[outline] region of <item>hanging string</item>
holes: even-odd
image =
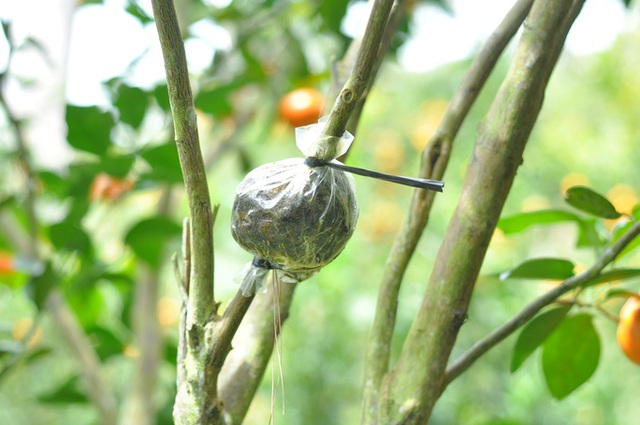
[[[271,402],[270,417],[268,423],[270,425],[274,422],[274,416],[278,384],[280,384],[282,403],[282,415],[285,416],[285,388],[283,368],[282,355],[283,350],[281,333],[282,323],[281,317],[282,315],[280,301],[282,294],[279,276],[275,272],[270,274],[272,285],[271,289],[273,298],[274,316],[273,322],[274,344],[278,369],[278,375],[276,379],[275,366],[276,361],[272,359],[271,368]]]
[[[310,167],[326,166],[332,168],[367,177],[375,178],[381,180],[413,187],[440,192],[443,191],[444,181],[408,177],[393,175],[374,171],[345,165],[340,163],[322,160],[315,157],[307,157],[305,160],[305,164]]]

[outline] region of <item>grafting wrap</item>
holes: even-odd
[[[242,294],[252,296],[262,285],[271,269],[283,282],[299,282],[307,279],[338,256],[352,235],[356,225],[358,210],[353,177],[344,171],[324,166],[310,166],[305,163],[305,158],[290,158],[260,166],[248,173],[237,189],[232,215],[232,236],[247,251],[254,255],[254,261],[244,267],[240,274]],[[345,153],[354,137],[346,131],[340,139],[322,136],[324,121],[296,129],[296,144],[305,156],[330,161]]]

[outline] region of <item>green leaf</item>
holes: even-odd
[[[542,348],[542,367],[547,385],[552,396],[557,399],[563,399],[587,381],[593,374],[597,368],[600,356],[600,343],[599,336],[593,325],[591,316],[587,314],[579,314],[565,319],[545,341]]]
[[[511,234],[521,232],[534,225],[545,224],[552,224],[569,221],[579,222],[581,221],[580,217],[573,213],[562,210],[545,210],[521,213],[506,217],[500,219],[497,226],[499,228],[506,234]]]
[[[308,78],[310,73],[305,52],[298,38],[291,32],[289,28],[285,28],[283,32],[284,42],[286,46],[287,58],[286,57],[288,74],[290,80],[294,80],[296,77],[301,78]]]
[[[618,227],[617,226],[613,233],[611,243],[614,243],[620,239],[634,224],[634,222],[628,222]],[[640,237],[635,237],[630,243],[626,245],[616,258],[619,259],[624,256],[628,254],[637,248],[640,244]]]
[[[240,42],[237,47],[244,60],[244,68],[243,77],[244,77],[251,81],[264,81],[267,77],[263,63],[254,53],[254,49],[250,48],[248,42]],[[232,106],[230,102],[228,102],[229,107],[231,108],[229,112],[222,113],[223,116],[232,112]],[[227,86],[228,90],[231,86]]]
[[[28,276],[21,273],[16,273],[14,274],[4,275],[0,275],[0,285],[5,286],[12,289],[19,289],[25,286],[28,282]]]
[[[87,212],[89,208],[89,203],[84,200],[84,198],[80,198],[73,203],[65,221],[73,223],[80,223],[84,216]]]
[[[126,177],[129,173],[134,164],[135,158],[133,155],[121,155],[117,156],[108,156],[102,159],[100,166],[106,173],[113,177],[121,179]]]
[[[178,349],[177,344],[167,338],[164,349],[164,361],[172,365],[177,365]]]
[[[83,403],[89,402],[87,396],[79,390],[78,386],[79,376],[74,376],[58,387],[46,393],[42,394],[37,397],[38,401],[43,403],[58,404]]]
[[[525,324],[517,339],[512,355],[511,368],[511,372],[515,372],[522,364],[545,340],[551,333],[563,320],[571,307],[569,306],[552,307],[544,311]]]
[[[435,4],[439,6],[442,10],[446,12],[452,16],[454,16],[454,12],[450,5],[448,0],[431,0],[430,2]]]
[[[226,86],[205,91],[202,91],[197,94],[194,101],[197,108],[205,112],[215,116],[227,115],[232,113],[232,107],[228,96],[232,93],[233,88]]]
[[[102,362],[113,356],[122,354],[125,347],[124,343],[112,332],[106,328],[98,326],[95,326],[90,328],[86,331],[95,348],[97,354]]]
[[[120,112],[119,120],[126,123],[137,129],[142,122],[145,116],[149,100],[148,94],[143,90],[136,87],[131,87],[123,84],[118,87],[116,97],[114,104]]]
[[[160,217],[155,217],[140,221],[131,228],[125,237],[125,241],[139,258],[148,263],[153,267],[157,267],[161,264],[162,258],[166,245],[170,239],[181,235],[181,226],[174,222],[166,218]]]
[[[608,300],[614,298],[624,298],[626,299],[630,297],[638,296],[637,292],[626,289],[619,288],[615,288],[607,291],[604,297],[604,300]]]
[[[139,20],[142,25],[147,24],[153,22],[153,18],[149,17],[145,11],[138,5],[136,1],[132,0],[129,0],[127,4],[126,11],[130,14],[135,17]]]
[[[13,206],[17,205],[16,198],[14,195],[3,195],[5,196],[0,197],[0,210]]]
[[[89,107],[83,107],[71,105],[67,105],[66,114],[66,120],[68,128],[68,133],[67,138],[70,145],[77,149],[99,155],[105,154],[110,144],[111,136],[111,131],[114,125],[114,119],[110,113],[101,111],[98,107],[93,106]]]
[[[46,60],[51,63],[52,59],[48,56],[47,49],[42,43],[41,41],[28,35],[16,48],[16,51],[21,51],[33,49]]]
[[[230,96],[235,90],[244,86],[251,80],[251,76],[247,77],[246,72],[244,76],[235,79],[227,84],[215,86],[203,89],[197,94],[194,100],[195,107],[205,112],[215,116],[228,115],[234,112],[230,100]],[[259,64],[255,66],[262,67]]]
[[[619,218],[621,215],[615,208],[606,198],[587,187],[581,186],[575,186],[568,189],[565,195],[565,201],[574,207],[588,213],[601,218],[610,219]]]
[[[346,13],[349,0],[336,0],[330,2],[324,1],[319,3],[319,14],[322,18],[324,27],[336,33],[340,33],[342,19]]]
[[[93,250],[91,242],[88,235],[79,225],[74,223],[70,220],[67,220],[53,225],[49,227],[49,235],[51,242],[58,250],[63,251],[77,252],[82,255],[92,255]]]
[[[170,110],[170,103],[168,93],[168,89],[166,84],[160,85],[154,88],[153,92],[153,96],[157,103],[160,108],[168,113]]]
[[[19,354],[24,350],[24,346],[20,342],[16,341],[8,340],[0,340],[0,358],[5,355],[12,354]]]
[[[96,284],[89,287],[74,287],[67,291],[65,295],[69,305],[75,314],[78,322],[86,329],[94,327],[104,312],[106,305],[105,297],[100,289]]]
[[[584,284],[583,287],[586,287],[608,282],[611,282],[625,280],[633,278],[640,277],[640,269],[633,269],[628,268],[624,269],[615,269],[604,272],[595,277]]]
[[[545,279],[564,280],[574,275],[573,270],[575,266],[572,262],[564,259],[544,258],[539,258],[525,261],[514,269],[500,273],[500,279],[503,280],[510,278],[531,279]]]
[[[69,173],[67,179],[68,189],[67,196],[74,197],[74,204],[72,208],[78,203],[88,200],[91,184],[100,170],[99,162],[82,162],[69,165]],[[84,202],[87,206],[88,209],[88,202]]]
[[[60,279],[49,262],[47,264],[44,271],[39,275],[33,276],[26,286],[26,292],[38,309],[42,310],[45,306],[49,293],[54,287],[58,285]]]
[[[106,263],[99,261],[84,261],[80,263],[80,268],[75,274],[68,286],[73,291],[84,290],[93,287],[107,275],[108,266]]]
[[[68,189],[68,182],[61,176],[53,172],[49,171],[42,171],[38,173],[38,179],[41,183],[43,187],[43,193],[50,196],[52,195],[56,197],[64,197]]]
[[[599,224],[597,219],[593,218],[586,218],[579,221],[578,231],[579,229],[577,245],[579,247],[596,247],[596,248],[604,246],[606,242],[602,234],[598,230]]]
[[[139,155],[151,166],[151,171],[143,175],[142,178],[145,179],[170,183],[182,183],[183,179],[179,159],[177,152],[176,146],[174,142],[170,142],[164,144],[143,149]]]
[[[39,347],[29,352],[25,358],[25,362],[29,363],[46,356],[53,352],[53,349],[46,347]]]

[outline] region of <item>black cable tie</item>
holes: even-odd
[[[441,192],[443,192],[444,182],[439,180],[425,179],[400,176],[383,173],[365,169],[349,166],[340,163],[325,161],[315,157],[307,157],[305,160],[305,164],[310,167],[326,166],[359,175],[413,187]]]
[[[253,267],[263,268],[269,270],[278,270],[282,268],[280,266],[270,263],[268,260],[259,258],[258,257],[254,257],[252,263]]]

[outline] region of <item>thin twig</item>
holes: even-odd
[[[182,285],[183,277],[180,267],[178,257],[178,253],[174,252],[171,257],[170,261],[171,261],[174,278],[176,282],[181,298],[182,304],[181,304],[183,308],[186,306],[187,296]]]
[[[29,253],[32,249],[32,243],[30,238],[20,224],[16,217],[11,211],[0,209],[0,228],[2,228],[4,237],[6,238],[11,246],[19,252]]]
[[[388,21],[385,29],[377,56],[371,70],[371,74],[367,85],[347,123],[346,129],[355,136],[357,132],[357,129],[363,109],[369,94],[374,84],[381,66],[391,46],[393,39],[396,35],[404,17],[408,0],[396,0],[390,12]]]
[[[172,0],[151,0],[163,56],[175,132],[176,144],[186,190],[190,215],[190,245],[187,306],[185,310],[186,320],[181,321],[178,373],[178,389],[173,413],[176,424],[206,423],[218,423],[222,421],[222,408],[217,395],[217,376],[219,371],[210,361],[212,346],[211,334],[212,324],[218,317],[213,288],[213,217],[204,162],[200,148],[193,97],[189,79],[184,46],[174,5]]]
[[[214,305],[213,278],[213,257],[211,205],[206,174],[199,141],[194,103],[189,78],[183,41],[172,0],[153,0],[152,4],[163,55],[170,101],[174,123],[175,137],[189,205],[191,229],[191,273],[189,283],[189,302],[187,311],[188,327],[203,326],[210,317]]]
[[[102,425],[115,425],[117,421],[117,404],[115,399],[108,390],[101,375],[101,368],[100,361],[93,347],[78,323],[76,317],[72,314],[60,291],[54,290],[50,294],[47,300],[47,306],[61,334],[64,339],[78,361],[81,374],[87,385],[89,397],[98,410]]]
[[[213,332],[214,349],[212,354],[211,361],[216,367],[221,368],[228,353],[231,347],[231,342],[236,331],[252,302],[254,297],[249,297],[243,296],[242,292],[239,290],[229,304],[223,315],[222,319],[217,322]]]
[[[368,83],[364,91],[356,105],[347,123],[346,128],[351,134],[356,135],[360,117],[368,96],[369,92],[373,86],[380,68],[391,46],[392,41],[396,34],[404,16],[406,10],[407,0],[396,0],[392,6],[376,58],[372,65]],[[359,58],[361,47],[366,31],[353,40],[343,58],[338,62],[334,62],[332,66],[332,82],[330,92],[330,98],[336,99]],[[337,159],[343,163],[348,153]]]
[[[241,424],[244,418],[255,393],[261,381],[274,348],[275,341],[273,312],[275,307],[275,294],[271,293],[274,289],[271,283],[267,289],[268,293],[261,293],[256,296],[241,324],[234,340],[234,348],[229,354],[222,369],[220,376],[220,396],[224,403],[225,410],[230,416],[233,424]],[[288,315],[296,284],[281,284],[281,292],[279,296],[280,314],[276,319],[280,325],[275,332],[279,332]]]
[[[182,243],[181,247],[183,271],[180,275],[179,270],[177,255],[174,256],[175,260],[174,270],[176,270],[177,285],[181,296],[181,310],[179,326],[177,353],[177,388],[181,388],[185,384],[186,376],[186,357],[187,353],[186,330],[186,319],[188,299],[188,286],[190,267],[190,227],[188,218],[184,218],[182,228]]]
[[[0,74],[0,105],[4,110],[6,116],[10,127],[13,131],[16,144],[18,161],[20,168],[24,175],[25,181],[25,211],[27,216],[28,230],[30,241],[27,245],[28,251],[24,253],[33,259],[38,258],[38,232],[37,219],[35,211],[35,194],[36,180],[32,166],[32,160],[29,148],[27,144],[23,128],[22,123],[13,113],[4,95],[4,83],[15,49],[11,32],[11,24],[3,22],[2,27],[9,45],[7,61],[7,69],[4,73]]]
[[[377,57],[385,30],[393,0],[375,0],[373,6],[354,68],[336,101],[323,131],[323,135],[330,138],[341,137],[345,131],[347,123],[352,113],[368,86]]]
[[[185,303],[185,309],[188,298],[191,266],[191,228],[189,218],[185,218],[183,221],[182,231],[182,245],[181,245],[183,272],[183,280],[179,284]]]
[[[555,301],[555,304],[561,305],[572,306],[576,306],[584,308],[591,308],[596,310],[608,319],[616,323],[620,322],[619,321],[619,316],[616,315],[610,312],[598,303],[584,302],[576,298],[577,290],[571,299],[559,299]],[[583,289],[582,287],[579,289]]]
[[[222,369],[220,394],[224,401],[225,409],[231,416],[234,423],[240,423],[246,413],[252,398],[261,380],[274,347],[273,320],[266,318],[271,316],[273,311],[273,297],[258,296],[254,301],[238,331],[240,348],[231,352]],[[366,95],[366,90],[370,88],[383,58],[388,50],[392,36],[396,31],[403,11],[402,7],[396,7],[385,30],[384,25],[385,19],[380,21],[381,9],[390,6],[390,0],[373,7],[378,11],[371,13],[378,16],[374,29],[370,29],[371,21],[361,40],[354,40],[349,50],[351,52],[359,52],[355,60],[355,66],[343,90],[342,96],[354,94],[354,81],[359,81],[356,88],[359,92],[355,96],[362,100],[355,107],[362,108]],[[349,124],[349,131],[355,131],[357,124],[356,111],[347,111],[338,99],[332,114],[334,118]],[[295,285],[287,284],[282,286],[282,295],[279,302],[281,311],[278,318],[280,326],[288,316],[288,312],[294,292]],[[351,70],[352,66],[350,59],[344,58],[343,63],[349,62],[343,69]],[[362,51],[362,44],[369,46],[367,52]],[[406,0],[400,0],[400,5],[404,6]],[[337,72],[334,77],[339,77]]]
[[[155,409],[153,391],[156,386],[158,369],[160,362],[161,343],[157,313],[157,309],[159,293],[159,270],[154,270],[144,264],[137,265],[138,271],[134,290],[133,325],[134,339],[137,350],[137,355],[134,361],[134,368],[127,395],[124,400],[120,425],[152,425],[155,421]]]
[[[132,381],[125,399],[121,425],[151,425],[154,421],[156,410],[153,394],[153,390],[156,386],[158,369],[160,365],[161,339],[157,311],[160,289],[160,272],[151,268],[142,262],[137,265],[137,278],[135,284],[133,311],[133,328],[135,342],[139,353],[135,360],[135,367]],[[172,189],[170,185],[164,185],[157,207],[157,216],[170,216],[173,204]]]
[[[0,370],[0,384],[5,377],[6,377],[8,373],[12,371],[16,365],[20,363],[30,352],[29,347],[29,343],[40,327],[41,315],[39,311],[25,333],[15,345],[15,350],[7,351],[6,355],[10,353],[9,358],[5,361],[3,366]]]
[[[608,319],[616,324],[620,322],[620,317],[610,312],[601,305],[596,303],[595,307],[597,311],[598,311],[604,316]]]
[[[100,413],[101,422],[105,425],[115,425],[117,421],[117,409],[116,400],[110,392],[100,372],[100,362],[95,350],[69,307],[66,303],[62,294],[58,289],[53,289],[48,296],[46,304],[49,313],[63,338],[78,361],[80,372],[88,387],[89,398]],[[30,151],[24,135],[22,121],[15,117],[5,99],[3,81],[0,84],[0,104],[4,109],[15,135],[19,163],[26,179],[26,195],[25,210],[28,220],[28,235],[21,232],[20,226],[6,227],[7,233],[12,240],[12,244],[32,259],[40,260],[38,233],[38,221],[35,206],[35,195],[36,179],[33,171]],[[6,23],[3,27],[10,44],[10,58],[13,51],[10,34],[9,27]],[[11,222],[14,218],[2,213],[0,218],[3,223]]]
[[[534,317],[541,309],[557,300],[562,295],[568,292],[581,287],[600,274],[604,268],[614,260],[617,256],[640,232],[640,222],[633,225],[622,237],[604,251],[593,265],[583,273],[573,276],[532,302],[510,320],[476,343],[449,366],[446,371],[443,388],[471,366],[475,361]]]

